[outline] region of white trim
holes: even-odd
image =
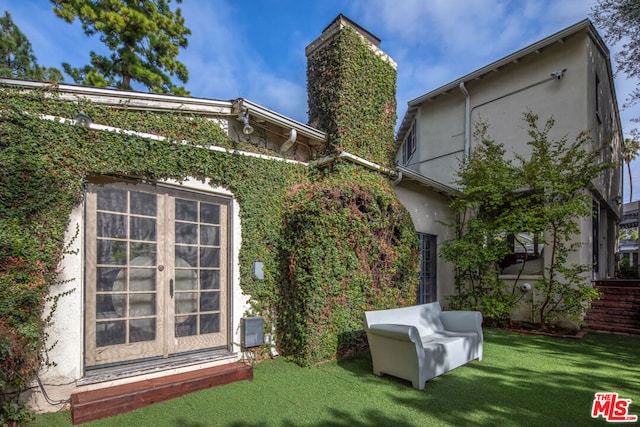
[[[308,163],[298,161],[284,158],[230,149],[212,145],[208,146],[194,145],[195,147],[223,153],[258,158],[265,160],[273,160],[280,161],[292,164],[296,164],[308,166]],[[169,141],[166,137],[158,135],[123,129],[110,126],[102,125],[91,123],[88,127],[89,129],[103,131],[108,131],[141,137],[142,138],[160,141]],[[75,125],[76,121],[73,119],[66,118],[50,115],[40,115],[40,118],[44,120],[55,121],[71,125]],[[180,141],[173,141],[185,145],[190,143],[186,140]]]

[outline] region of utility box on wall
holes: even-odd
[[[261,317],[243,317],[241,320],[241,347],[246,348],[253,347],[262,345],[264,341],[264,336],[263,332],[264,326],[264,319]]]

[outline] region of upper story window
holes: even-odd
[[[416,123],[415,120],[410,130],[405,137],[403,144],[402,159],[403,165],[407,165],[415,152],[417,143],[416,140]]]

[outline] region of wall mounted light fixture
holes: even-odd
[[[84,112],[80,111],[76,116],[74,120],[75,120],[75,125],[87,128],[89,128],[92,122],[91,118]]]
[[[243,130],[244,135],[249,135],[253,133],[254,129],[249,123],[249,112],[250,111],[246,110],[242,112],[238,115],[238,120],[242,121],[244,125]]]

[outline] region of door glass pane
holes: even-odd
[[[175,313],[178,314],[192,313],[197,312],[197,306],[198,294],[194,292],[183,292],[175,294]]]
[[[200,289],[220,289],[220,270],[200,270]]]
[[[98,264],[125,265],[127,260],[127,241],[99,240],[97,242],[97,260]]]
[[[193,290],[197,289],[197,279],[196,270],[180,269],[176,270],[175,279],[175,290],[178,291],[189,290]]]
[[[155,268],[130,268],[129,285],[129,291],[149,291],[156,290],[156,272]]]
[[[131,294],[129,297],[129,316],[134,317],[154,315],[156,312],[156,304],[155,293],[141,293],[139,294]]]
[[[220,224],[220,206],[215,204],[201,203],[200,211],[201,217],[201,222],[209,224]]]
[[[182,223],[176,222],[175,227],[176,232],[175,235],[175,242],[178,243],[190,244],[194,244],[194,245],[198,243],[197,238],[197,225],[189,223]]]
[[[124,304],[126,300],[126,294],[99,294],[96,298],[96,319],[113,318],[120,318],[124,316]]]
[[[189,316],[181,316],[176,319],[175,334],[176,337],[180,337],[197,335],[197,315],[191,315]]]
[[[101,322],[96,325],[96,346],[99,347],[107,346],[111,345],[124,344],[126,339],[126,321],[109,321],[107,322]]]
[[[151,216],[157,216],[157,196],[153,194],[138,192],[130,192],[131,202],[131,207],[130,212],[131,214]]]
[[[207,314],[201,315],[200,323],[201,323],[200,329],[200,333],[203,334],[211,333],[215,333],[220,331],[220,314],[216,313],[217,314]]]
[[[98,196],[97,201],[97,209],[99,210],[115,212],[127,212],[127,193],[125,190],[115,189],[107,187],[97,187],[96,191]]]
[[[130,242],[130,259],[132,265],[155,265],[156,261],[156,243],[146,243]]]
[[[127,218],[125,215],[112,214],[99,212],[97,215],[97,237],[103,237],[118,238],[123,239],[127,237],[127,226],[126,222]]]
[[[192,221],[194,222],[198,220],[197,216],[198,212],[197,207],[197,202],[188,200],[176,199],[175,202],[175,220]]]
[[[156,339],[156,318],[147,318],[145,319],[134,319],[130,321],[130,328],[129,333],[130,337],[129,341],[131,342],[152,341]]]
[[[156,219],[137,217],[131,217],[130,238],[133,240],[156,241]]]
[[[220,292],[202,292],[200,298],[200,311],[215,311],[219,310],[220,306]]]
[[[96,288],[98,292],[112,291],[113,289],[116,278],[120,272],[122,268],[101,267],[96,268]]]
[[[200,245],[215,246],[220,246],[220,226],[210,226],[202,225],[200,228],[201,235],[200,240]]]
[[[175,247],[176,267],[180,264],[190,267],[197,267],[197,247],[193,246],[188,246],[176,245]]]
[[[218,248],[210,248],[202,247],[200,250],[200,267],[214,267],[216,268],[220,266],[220,254]]]

